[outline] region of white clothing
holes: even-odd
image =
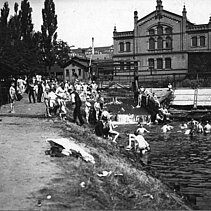
[[[128,138],[130,138],[138,143],[138,147],[141,149],[144,149],[149,147],[149,145],[147,141],[146,141],[142,135],[138,135],[136,136],[132,134],[130,134],[130,137]]]
[[[172,128],[173,130],[173,127],[169,125],[165,125],[160,129],[164,132],[162,133],[165,133],[171,130]]]

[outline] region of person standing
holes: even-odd
[[[34,88],[35,84],[34,85],[33,80],[30,80],[28,84],[28,94],[29,102],[31,103],[32,102],[31,98],[32,96],[33,102],[34,104],[35,102]]]
[[[11,108],[10,112],[12,113],[16,113],[15,112],[14,108],[15,100],[17,100],[16,92],[15,87],[15,82],[12,82],[10,87],[9,90],[10,104],[10,108]]]
[[[43,94],[43,88],[42,83],[43,82],[39,81],[37,83],[38,88],[37,99],[38,104],[39,103],[41,103],[42,96]]]
[[[71,99],[72,103],[75,107],[74,106],[73,117],[75,124],[77,121],[77,116],[80,122],[80,126],[82,126],[84,123],[81,113],[80,107],[81,109],[82,102],[79,95],[75,90],[75,88],[73,88],[73,91],[71,93]]]

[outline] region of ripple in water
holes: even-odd
[[[194,206],[193,208],[198,209],[209,209],[211,206],[211,135],[206,136],[201,134],[197,134],[193,136],[185,135],[183,130],[182,132],[179,127],[179,123],[170,124],[174,126],[174,128],[171,132],[166,134],[162,134],[160,128],[162,126],[152,126],[150,130],[152,132],[145,136],[147,141],[151,144],[151,149],[150,162],[151,160],[150,168],[155,171],[159,173],[160,179],[172,187],[178,192],[185,196]]]

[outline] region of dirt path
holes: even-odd
[[[48,144],[44,141],[47,137],[59,137],[59,129],[51,128],[52,124],[51,120],[13,117],[1,117],[2,121],[0,123],[0,174],[0,210],[12,210],[33,209],[37,207],[37,198],[32,194],[34,193],[43,187],[60,172],[60,170],[53,161],[51,157],[45,155],[45,150],[49,148]]]

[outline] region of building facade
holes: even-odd
[[[87,81],[89,76],[88,71],[89,73],[89,60],[85,58],[74,56],[76,57],[71,58],[69,62],[67,62],[63,70],[64,72],[64,80],[67,81],[74,82],[75,78],[76,79],[83,81]]]
[[[122,75],[122,79],[131,75],[131,71],[134,72],[134,75],[138,75],[139,81],[146,81],[164,79],[174,77],[178,78],[183,78],[190,70],[190,56],[193,60],[195,54],[196,55],[205,53],[211,56],[211,17],[206,24],[197,25],[190,22],[187,18],[187,12],[185,6],[183,7],[182,14],[180,15],[164,10],[161,0],[157,0],[156,9],[151,13],[140,19],[138,17],[138,12],[134,11],[134,27],[133,31],[117,32],[116,26],[113,33],[114,51],[113,58],[114,62],[119,62],[120,66],[114,70],[114,76],[119,77]],[[196,70],[200,72],[200,67]],[[129,65],[133,63],[134,65]]]

